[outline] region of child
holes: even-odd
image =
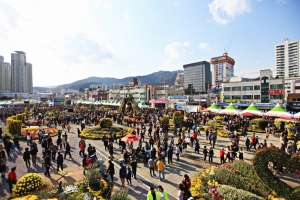
[[[244,151],[243,153],[243,148],[240,148],[239,155],[239,160],[242,160],[243,162],[243,158],[244,156],[243,155]]]
[[[204,160],[205,163],[207,156],[208,152],[206,146],[204,146],[203,152]]]
[[[13,142],[11,146],[12,154],[15,155],[16,155],[16,151],[15,150],[16,146]]]
[[[131,180],[131,168],[129,167],[127,167],[127,173],[126,177],[127,183],[128,185],[132,185]]]
[[[211,147],[208,153],[209,157],[209,163],[212,163],[213,161],[214,152],[212,147]]]
[[[266,140],[268,140],[269,134],[269,132],[266,132]]]

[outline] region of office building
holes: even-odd
[[[4,61],[4,57],[2,56],[0,56],[0,92],[10,92],[11,90],[11,67],[9,63],[5,62]]]
[[[279,78],[295,77],[299,77],[300,75],[300,66],[299,62],[300,56],[300,40],[296,41],[290,42],[288,38],[285,38],[284,43],[275,46],[275,60],[276,76],[281,77]]]
[[[230,77],[234,76],[234,67],[235,61],[233,58],[229,57],[227,53],[224,53],[223,56],[215,57],[210,60],[212,75],[212,85],[218,87],[216,86],[220,86],[220,83],[229,81]]]
[[[250,104],[251,102],[260,103],[284,103],[284,78],[272,78],[272,70],[266,69],[268,70],[260,70],[260,77],[253,79],[245,79],[241,77],[231,77],[229,82],[222,82],[223,93],[223,97],[222,102],[235,102],[246,103]]]
[[[184,87],[185,95],[190,95],[190,96],[202,94],[206,94],[211,85],[212,79],[211,74],[210,63],[206,61],[202,61],[200,62],[199,62],[183,65],[184,71]]]
[[[25,52],[19,51],[14,51],[17,53],[12,53],[11,56],[11,91],[13,92],[26,93],[33,93],[32,78],[32,64],[26,62],[26,56]]]
[[[5,90],[4,91],[5,86],[4,83],[5,85],[4,80],[4,57],[2,56],[0,56],[0,92],[4,92]]]

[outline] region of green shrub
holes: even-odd
[[[247,191],[241,189],[237,189],[233,187],[226,185],[220,185],[217,190],[221,195],[222,195],[223,199],[238,200],[264,200],[265,198],[260,197]]]
[[[100,183],[101,177],[99,173],[99,169],[96,167],[92,167],[94,166],[90,167],[89,167],[85,173],[85,181],[91,188],[95,190],[100,189],[102,188],[101,181]]]
[[[103,128],[110,128],[112,126],[113,122],[110,118],[103,118],[100,122],[100,127]]]
[[[162,119],[162,124],[167,124],[168,126],[169,122],[169,117],[168,116],[164,116]]]
[[[120,127],[112,126],[111,128],[110,126],[110,131],[114,132],[118,132],[122,131],[122,128]]]
[[[125,189],[121,189],[119,190],[115,190],[113,195],[112,195],[110,199],[113,200],[129,200],[131,199],[128,194],[128,191]]]
[[[179,111],[177,111],[173,113],[173,118],[174,124],[178,125],[183,123],[184,119],[184,115]]]

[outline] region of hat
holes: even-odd
[[[224,150],[224,147],[222,147],[221,150]]]

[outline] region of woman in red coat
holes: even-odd
[[[189,191],[191,186],[191,181],[188,175],[186,174],[183,176],[182,183],[186,184],[185,185],[188,189]]]
[[[17,182],[17,178],[15,170],[16,170],[16,167],[12,167],[10,172],[8,172],[8,178],[9,190],[11,194],[12,192],[13,183],[14,184],[18,183]]]

